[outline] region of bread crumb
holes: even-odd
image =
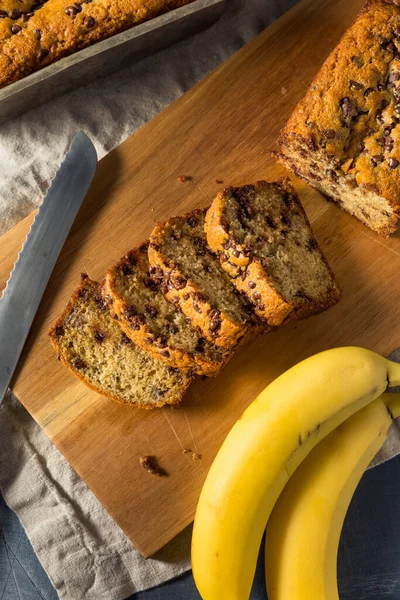
[[[191,181],[193,177],[185,175],[179,175],[181,176],[177,176],[179,177],[177,178],[179,182]]]
[[[168,476],[168,473],[163,468],[159,466],[157,458],[155,456],[143,455],[139,459],[140,463],[145,470],[149,473],[153,475],[161,477],[164,476]]]
[[[182,455],[183,454],[191,453],[193,451],[190,449],[185,449],[185,447],[182,451]]]
[[[202,455],[195,452],[193,452],[192,455],[192,460],[197,461],[197,460],[201,460],[202,456]]]
[[[217,179],[214,181],[218,184],[222,184],[223,182],[223,180]]]
[[[281,91],[282,95],[286,95],[287,93],[287,88],[283,87],[282,86]]]

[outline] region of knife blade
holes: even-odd
[[[45,289],[65,240],[92,181],[96,169],[97,161],[96,151],[91,141],[83,132],[79,132],[74,138],[68,152],[58,170],[40,207],[13,268],[0,301],[0,404],[2,403]]]

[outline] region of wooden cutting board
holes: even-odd
[[[240,350],[219,378],[195,382],[180,408],[168,408],[147,412],[122,407],[96,395],[72,377],[57,360],[46,333],[78,283],[79,273],[86,270],[94,279],[101,279],[106,269],[127,250],[148,236],[155,222],[209,203],[224,180],[225,184],[246,183],[263,178],[272,180],[285,173],[269,156],[279,130],[318,69],[363,4],[361,0],[305,0],[100,162],[97,175],[63,250],[45,294],[12,386],[14,392],[141,552],[149,557],[192,521],[203,479],[224,437],[242,411],[270,381],[299,360],[332,346],[358,344],[386,354],[400,344],[400,304],[396,290],[400,269],[400,235],[385,241],[336,208],[299,180],[294,180],[317,236],[344,292],[341,302],[328,312],[255,341],[252,345]],[[0,239],[0,281],[3,286],[33,217],[29,217]],[[139,464],[140,454],[155,454],[170,476],[160,479],[147,474]],[[201,460],[193,460],[187,448],[201,455]],[[191,180],[178,182],[179,175],[190,176]]]

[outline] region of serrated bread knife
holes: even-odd
[[[0,405],[3,400],[47,284],[65,240],[92,181],[97,166],[97,155],[93,144],[83,132],[79,132],[75,137],[40,207],[20,252],[0,301]]]

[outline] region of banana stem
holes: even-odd
[[[387,393],[382,396],[385,401],[385,402],[393,417],[395,419],[400,417],[400,393]]]
[[[387,366],[388,374],[389,386],[392,387],[400,385],[400,364],[393,361],[391,361],[387,359]]]

